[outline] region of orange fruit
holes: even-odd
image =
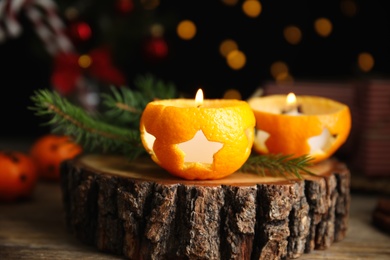
[[[44,180],[58,181],[60,178],[60,166],[63,161],[73,158],[82,152],[82,147],[76,143],[71,140],[69,136],[51,134],[47,134],[37,139],[33,144],[29,153],[36,163],[38,170],[39,177]]]
[[[297,104],[301,106],[302,113],[298,115],[281,114],[286,104],[286,95],[269,95],[271,96],[258,97],[249,99],[248,102],[254,112],[256,119],[256,134],[253,147],[256,152],[260,154],[281,154],[298,156],[309,155],[313,158],[313,163],[325,160],[335,153],[340,146],[345,142],[349,135],[351,128],[351,114],[348,106],[339,102],[327,98],[312,96],[297,96]]]
[[[30,156],[22,152],[16,151],[12,151],[8,152],[4,151],[0,151],[0,201],[11,202],[20,199],[25,199],[31,196],[36,184],[38,178],[37,173],[36,166],[34,162]]]
[[[233,173],[243,165],[251,153],[254,137],[255,117],[247,102],[240,100],[205,100],[201,106],[197,106],[194,100],[188,99],[155,100],[149,103],[144,110],[140,122],[141,139],[144,146],[154,161],[173,175],[190,180],[220,179]]]

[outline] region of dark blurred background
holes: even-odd
[[[386,79],[390,73],[390,13],[388,1],[376,0],[328,0],[306,1],[302,0],[244,1],[227,0],[201,1],[127,0],[101,0],[53,1],[53,5],[42,6],[32,1],[24,1],[22,6],[12,7],[12,1],[2,0],[3,10],[0,14],[1,41],[0,46],[1,81],[0,98],[0,137],[35,137],[49,130],[41,125],[42,121],[27,108],[31,105],[30,97],[35,89],[56,88],[51,80],[54,70],[54,61],[57,53],[49,53],[47,44],[38,34],[38,28],[46,27],[50,30],[54,27],[53,12],[57,12],[65,27],[63,31],[77,53],[83,54],[104,46],[111,47],[112,66],[125,76],[126,84],[131,87],[135,76],[144,73],[150,73],[164,80],[173,82],[181,92],[193,97],[198,88],[203,88],[206,98],[221,98],[229,88],[239,91],[240,97],[245,99],[266,82],[298,82],[302,80],[325,81],[339,81],[377,78]],[[196,33],[191,39],[184,39],[178,35],[177,28],[180,22],[189,19],[196,27]],[[221,42],[231,39],[239,52],[236,56],[229,57],[220,53]],[[7,31],[10,17],[14,17],[21,30],[19,34],[13,35]],[[31,18],[31,9],[41,13],[37,21]],[[315,21],[320,18],[325,19],[319,29],[315,29]],[[231,58],[231,64],[226,63]]]

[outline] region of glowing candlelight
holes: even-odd
[[[297,101],[296,97],[294,93],[291,92],[287,95],[286,100],[286,107],[282,112],[282,114],[291,115],[299,115],[302,113],[300,113],[298,108]]]
[[[202,89],[198,89],[198,90],[195,97],[195,103],[197,107],[200,107],[203,103],[203,98],[204,100],[203,93]]]
[[[292,105],[296,105],[296,97],[294,93],[290,92],[287,96],[286,101],[287,99],[287,104]]]

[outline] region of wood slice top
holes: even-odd
[[[150,181],[161,183],[193,185],[192,184],[209,186],[220,185],[225,185],[244,186],[262,183],[286,183],[299,180],[299,179],[292,175],[287,179],[282,176],[278,177],[272,176],[263,176],[259,174],[242,172],[238,171],[231,175],[221,179],[213,180],[187,180],[179,178],[170,174],[147,157],[138,158],[137,160],[131,161],[122,156],[94,154],[90,154],[79,157],[75,163],[79,167],[85,168],[95,173],[107,174],[130,178],[130,179]],[[345,168],[345,165],[332,158],[321,162],[308,168],[315,176],[305,174],[301,176],[307,180],[312,180],[321,177],[329,176],[330,175],[337,170]]]

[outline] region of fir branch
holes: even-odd
[[[150,74],[143,75],[145,76],[140,75],[135,79],[134,83],[137,88],[150,100],[163,99],[169,99],[175,97],[177,97],[177,91],[175,85],[172,83],[166,83],[161,80],[156,78],[151,74]]]
[[[138,128],[140,117],[145,106],[146,106],[147,102],[141,93],[137,91],[132,91],[131,89],[124,87],[118,89],[115,87],[110,87],[111,95],[104,93],[101,94],[103,104],[106,108],[105,115],[109,120],[115,120],[116,124],[125,125],[129,126],[129,124],[135,128]]]
[[[264,177],[266,174],[266,169],[272,176],[282,176],[286,178],[290,175],[293,175],[300,179],[302,179],[301,173],[305,173],[311,175],[315,175],[314,173],[307,169],[307,167],[311,166],[313,158],[307,155],[297,157],[293,157],[292,155],[273,154],[263,155],[254,155],[252,154],[244,164],[240,170],[244,172],[249,172],[263,175]]]
[[[59,133],[72,137],[77,143],[81,144],[86,151],[92,151],[99,150],[104,153],[119,153],[126,154],[131,158],[135,158],[145,151],[141,142],[138,130],[123,128],[107,123],[91,116],[83,110],[71,103],[65,98],[61,97],[57,92],[48,90],[36,90],[30,99],[35,103],[35,107],[28,107],[36,113],[34,115],[51,118],[44,124],[53,126],[52,132]]]
[[[135,90],[129,88],[123,87],[119,89],[111,86],[111,95],[104,93],[101,95],[103,104],[106,108],[105,114],[109,120],[115,119],[116,124],[120,124],[129,126],[129,124],[133,127],[138,129],[140,119],[142,112],[150,101],[158,99],[168,99],[177,97],[176,88],[174,84],[170,83],[166,83],[161,80],[159,80],[149,73],[144,76],[138,76],[134,83],[137,89]]]

